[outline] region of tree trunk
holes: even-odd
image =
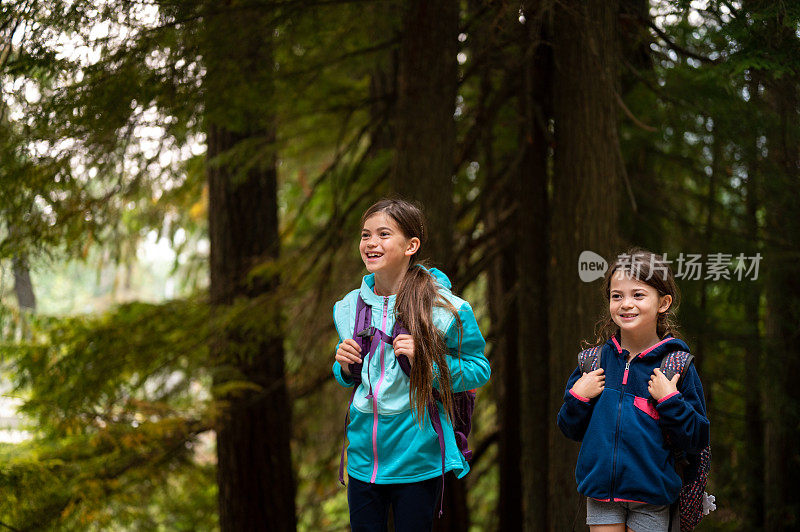
[[[513,233],[501,231],[505,238],[495,244],[503,247],[489,269],[488,289],[489,307],[494,338],[492,351],[493,357],[493,378],[495,385],[498,408],[500,486],[498,502],[499,530],[517,530],[521,529],[522,509],[521,498],[520,435],[520,389],[518,327],[517,278]],[[502,213],[511,207],[508,200],[514,196],[506,193],[501,195],[502,203],[491,209],[486,227],[496,231],[498,223],[514,224],[513,218],[500,222]]]
[[[396,123],[396,151],[392,173],[392,189],[404,197],[422,203],[428,222],[430,236],[428,246],[421,249],[422,255],[447,270],[452,261],[453,207],[452,203],[455,141],[454,109],[457,85],[457,46],[459,3],[454,0],[432,2],[424,0],[409,0],[404,17],[402,42],[400,50]]]
[[[552,214],[549,310],[550,324],[550,379],[549,410],[552,420],[563,402],[564,383],[577,364],[576,356],[582,339],[593,339],[593,326],[605,306],[598,289],[599,281],[584,284],[578,276],[578,257],[583,250],[591,250],[609,259],[618,252],[617,196],[622,187],[616,116],[616,18],[619,2],[603,0],[565,0],[556,5],[553,36],[555,73],[554,102],[555,141]],[[556,531],[570,530],[582,504],[575,487],[574,474],[578,445],[567,440],[558,430],[550,430],[549,513],[549,529]]]
[[[14,291],[20,310],[36,311],[36,299],[30,275],[30,267],[26,253],[23,251],[14,255],[12,259],[12,267],[14,282]],[[9,236],[13,239],[20,239],[20,229],[16,224],[10,223],[8,228]],[[0,109],[5,108],[4,102],[0,101]]]
[[[744,305],[745,325],[747,329],[744,335],[748,340],[745,346],[744,383],[745,409],[744,454],[747,458],[744,464],[744,522],[747,529],[754,530],[761,528],[764,523],[764,432],[762,408],[762,355],[761,334],[759,329],[760,317],[761,283],[749,281],[743,288],[746,292]],[[759,235],[757,214],[759,206],[758,191],[760,178],[758,136],[763,132],[757,131],[750,140],[750,153],[745,187],[746,203],[746,241],[745,248],[750,256],[754,256],[758,250]],[[756,105],[758,91],[757,84],[751,84],[751,105]]]
[[[715,212],[717,203],[716,198],[717,183],[720,179],[722,170],[722,139],[716,121],[711,132],[713,136],[711,148],[711,173],[709,177],[707,197],[704,203],[707,210],[702,236],[702,255],[706,260],[713,249]],[[703,276],[699,282],[700,301],[698,307],[699,312],[697,318],[700,322],[696,325],[699,332],[692,354],[695,356],[694,363],[701,378],[705,373],[704,368],[708,351],[709,339],[709,331],[716,330],[709,317],[708,303],[709,293],[709,283],[707,277]],[[710,405],[713,400],[712,388],[707,386],[704,391],[707,407],[710,411]]]
[[[624,191],[620,198],[620,235],[625,245],[634,244],[658,253],[663,252],[662,241],[669,230],[664,227],[667,217],[653,215],[663,204],[664,184],[657,171],[653,151],[650,147],[654,138],[654,132],[644,130],[629,117],[623,117],[620,125],[628,134],[625,143],[626,150]],[[649,110],[658,106],[658,97],[654,92],[641,92],[641,76],[651,80],[655,76],[651,47],[653,39],[646,22],[651,20],[649,0],[621,0],[619,22],[620,65],[620,96],[629,108],[634,117],[647,116]]]
[[[372,132],[370,145],[372,157],[385,150],[391,150],[394,146],[394,134],[392,130],[395,114],[397,86],[398,80],[398,62],[397,51],[393,48],[389,54],[380,54],[376,56],[370,74],[369,95],[371,103],[370,108],[371,124],[381,124]],[[396,9],[390,9],[388,5],[376,4],[367,6],[372,26],[368,29],[370,38],[374,42],[379,42],[399,33],[399,16]]]
[[[797,407],[800,395],[795,376],[800,374],[800,329],[796,326],[800,319],[800,279],[797,274],[798,248],[795,235],[800,234],[800,195],[797,185],[800,176],[798,172],[800,135],[797,130],[798,96],[795,81],[787,76],[766,83],[765,98],[771,107],[773,125],[767,129],[768,161],[767,174],[772,178],[763,183],[767,241],[765,248],[763,271],[765,276],[766,310],[766,351],[770,357],[764,369],[768,384],[765,388],[765,467],[766,531],[796,530],[800,523],[800,493],[793,483],[800,475],[800,467],[796,458],[797,443],[800,439],[800,412]],[[781,24],[777,24],[778,42],[794,38],[793,33]]]
[[[30,275],[29,265],[26,257],[22,256],[15,256],[13,261],[14,289],[20,310],[36,311],[36,300]]]
[[[276,164],[272,143],[275,137],[270,103],[273,60],[270,39],[272,31],[261,11],[238,8],[225,10],[217,4],[210,10],[219,13],[208,18],[204,43],[207,145],[208,168],[211,301],[216,316],[230,313],[234,302],[240,310],[225,317],[226,326],[213,341],[210,351],[214,365],[214,389],[220,412],[217,421],[217,472],[220,527],[221,531],[296,530],[294,498],[295,491],[290,452],[291,410],[285,386],[280,304],[274,294],[279,282],[277,273],[249,278],[249,271],[260,262],[277,260],[279,252]],[[248,312],[241,312],[241,304],[248,307]]]
[[[459,7],[459,3],[454,0],[431,2],[424,0],[408,0],[404,15],[402,39],[400,49],[395,133],[396,151],[393,163],[391,183],[392,189],[407,199],[418,202],[422,206],[428,222],[429,240],[421,250],[422,256],[447,271],[452,262],[453,208],[453,184],[455,141],[455,125],[453,117],[457,85],[457,65],[456,61]],[[469,521],[464,482],[457,482],[453,475],[447,475],[443,517],[435,520],[434,528],[438,530],[467,530]]]
[[[509,508],[509,517],[500,516],[501,524],[505,521],[508,525],[501,530],[547,531],[549,493],[548,488],[549,444],[546,435],[555,428],[546,397],[550,388],[547,295],[547,269],[549,261],[548,138],[548,124],[552,115],[551,91],[553,74],[552,49],[542,43],[549,43],[549,29],[545,22],[549,16],[540,3],[525,11],[526,22],[522,26],[524,57],[522,68],[522,91],[519,96],[519,111],[523,121],[521,125],[522,159],[514,192],[518,209],[514,224],[517,230],[514,246],[517,252],[518,302],[517,316],[519,336],[518,351],[519,392],[515,398],[520,404],[519,443],[522,523],[515,522],[517,508]]]

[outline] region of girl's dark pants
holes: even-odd
[[[431,530],[435,513],[438,507],[441,485],[441,477],[413,483],[393,484],[370,484],[350,477],[347,485],[351,532],[384,532],[388,530],[388,513],[391,505],[394,518],[394,528],[396,532],[422,532]]]

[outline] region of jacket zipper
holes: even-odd
[[[381,373],[373,394],[373,427],[372,436],[374,465],[370,482],[374,484],[377,476],[379,462],[378,457],[377,432],[378,426],[378,402],[377,398],[384,376],[385,369],[384,360],[385,342],[381,339],[380,350],[380,361]],[[388,311],[388,305],[389,297],[384,295],[382,322],[382,330],[386,331],[386,326]]]
[[[618,408],[616,424],[614,449],[612,457],[612,480],[610,498],[613,502],[614,498],[614,494],[616,477],[616,460],[619,435],[619,431],[621,416],[622,404],[630,366],[631,361],[626,361],[626,364],[624,372],[618,405]]]

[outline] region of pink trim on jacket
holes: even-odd
[[[572,396],[579,400],[583,402],[588,403],[590,400],[581,396],[576,393],[571,389],[570,388],[569,392]]]
[[[641,357],[645,356],[648,353],[660,345],[673,339],[671,336],[670,338],[666,338],[657,343],[645,350],[641,352],[638,356]]]
[[[612,336],[612,340],[616,347],[619,353],[622,353],[622,349],[615,336]]]
[[[372,435],[374,463],[373,470],[370,482],[375,484],[378,470],[378,456],[377,433],[379,416],[378,411],[378,402],[377,398],[385,375],[384,355],[385,349],[385,343],[382,339],[380,345],[381,349],[380,356],[381,374],[373,394],[373,431]],[[388,309],[388,298],[385,298],[383,311],[382,324],[382,330],[386,329]]]
[[[659,414],[654,406],[646,399],[642,397],[634,396],[634,406],[642,411],[655,420],[659,420]]]
[[[675,391],[661,398],[658,402],[658,404],[660,404],[665,401],[674,396],[679,394],[681,392]]]
[[[648,504],[641,501],[631,500],[615,498],[613,500],[614,502],[618,502],[633,503],[642,504]]]
[[[641,501],[639,501],[623,499],[616,498],[612,499],[600,499],[592,497],[593,500],[600,502],[624,502],[629,503],[646,504],[648,504]]]

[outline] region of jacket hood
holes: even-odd
[[[643,351],[637,356],[641,358],[650,357],[660,357],[672,352],[679,351],[689,352],[689,347],[684,341],[676,338],[669,334],[661,340]],[[613,336],[606,342],[616,353],[620,355],[627,351],[622,349],[620,342],[619,334]]]
[[[383,296],[376,295],[374,292],[375,280],[375,273],[363,276],[362,283],[359,292],[365,303],[371,306],[381,305],[383,301]],[[452,289],[452,285],[447,275],[437,268],[425,268],[422,264],[415,267],[423,268],[433,277],[435,282],[440,286],[448,290]],[[393,308],[396,298],[396,293],[389,296],[390,308]]]

